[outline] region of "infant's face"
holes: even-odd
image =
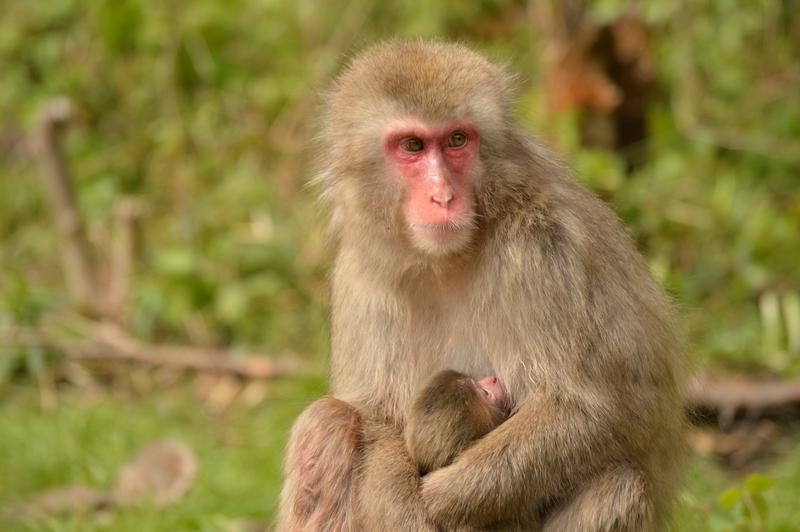
[[[480,396],[490,404],[502,411],[507,412],[510,404],[506,390],[500,381],[494,376],[488,376],[473,382]]]

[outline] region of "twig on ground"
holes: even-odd
[[[732,377],[724,378],[701,375],[695,379],[689,389],[688,398],[688,405],[692,413],[717,417],[721,426],[729,426],[737,416],[755,418],[800,412],[800,380],[768,380],[743,377]]]
[[[42,182],[57,231],[60,235],[62,243],[62,258],[67,287],[71,297],[78,308],[98,315],[102,313],[102,299],[97,297],[96,272],[90,246],[86,237],[81,216],[76,203],[66,161],[61,150],[61,135],[63,128],[69,121],[73,112],[71,102],[65,98],[57,98],[45,103],[40,112],[36,129],[31,139],[33,151],[41,168]]]
[[[127,302],[135,265],[139,227],[139,222],[145,209],[143,203],[135,198],[124,197],[114,205],[115,228],[117,232],[116,237],[111,253],[109,277],[109,284],[107,292],[108,307],[112,316],[122,316]]]
[[[278,377],[296,372],[300,363],[292,357],[275,358],[252,354],[248,355],[235,355],[224,349],[210,349],[175,345],[149,344],[141,342],[116,325],[104,323],[99,325],[87,338],[70,337],[36,329],[15,328],[8,334],[0,336],[0,344],[13,345],[44,345],[52,347],[63,355],[75,360],[97,360],[130,362],[151,366],[167,366],[193,371],[230,374],[249,379],[262,379]]]

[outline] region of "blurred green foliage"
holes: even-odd
[[[422,35],[467,40],[522,73],[519,117],[523,124],[565,151],[584,182],[608,200],[628,223],[652,267],[681,305],[691,337],[691,350],[701,358],[734,366],[800,372],[800,90],[800,26],[797,1],[655,1],[642,4],[641,16],[650,26],[662,96],[651,110],[646,164],[628,176],[616,154],[579,147],[576,116],[549,114],[544,104],[541,38],[533,9],[516,0],[424,3],[407,0],[396,2],[230,1],[50,0],[43,2],[4,2],[0,10],[0,130],[3,140],[0,167],[0,322],[35,323],[41,313],[66,305],[59,266],[57,238],[48,219],[35,166],[18,139],[33,125],[36,110],[49,97],[64,94],[76,102],[79,118],[68,137],[67,150],[89,234],[103,254],[113,239],[112,206],[124,195],[142,198],[146,205],[141,256],[125,318],[141,338],[244,345],[314,354],[326,352],[325,268],[330,254],[323,215],[304,185],[310,175],[306,139],[312,136],[318,95],[347,54],[381,37]],[[600,22],[621,14],[628,2],[600,0],[590,3],[593,18]]]
[[[312,137],[317,96],[348,53],[380,37],[425,35],[468,40],[522,73],[520,121],[567,153],[581,179],[610,202],[628,223],[651,265],[682,305],[695,354],[741,367],[796,372],[800,369],[800,121],[800,33],[796,1],[661,1],[644,3],[641,15],[651,27],[662,97],[651,110],[646,164],[629,176],[615,154],[578,146],[575,116],[549,114],[544,105],[541,43],[532,9],[517,1],[419,3],[408,0],[397,2],[230,1],[50,0],[46,2],[5,2],[0,9],[0,132],[2,136],[0,168],[0,322],[35,323],[41,313],[67,305],[59,269],[57,237],[48,220],[35,166],[20,142],[44,100],[64,94],[76,102],[79,118],[68,137],[67,151],[90,237],[102,252],[114,238],[111,207],[124,195],[145,199],[142,252],[125,318],[142,338],[244,345],[314,354],[326,352],[325,268],[330,252],[321,213],[304,185],[309,175],[306,138]],[[626,1],[591,1],[594,20],[602,21],[622,14]]]
[[[325,386],[321,376],[272,384],[265,400],[258,407],[232,409],[224,414],[197,407],[197,397],[190,387],[172,387],[163,390],[151,389],[146,397],[133,402],[124,394],[105,395],[81,394],[64,395],[54,409],[41,409],[34,389],[16,389],[13,395],[0,402],[0,428],[3,438],[0,455],[0,527],[3,531],[26,530],[78,531],[99,530],[122,532],[194,530],[213,531],[258,530],[256,526],[247,527],[248,521],[267,524],[276,510],[280,483],[280,467],[286,436],[292,421],[310,399],[323,393]],[[199,465],[197,477],[189,493],[177,504],[166,509],[144,504],[109,514],[80,512],[71,515],[31,516],[19,511],[25,496],[47,487],[80,483],[100,489],[111,489],[120,467],[146,443],[166,436],[179,439],[194,449]]]
[[[712,513],[709,519],[710,529],[716,532],[728,532],[758,530],[763,530],[768,516],[768,506],[764,495],[774,486],[774,479],[766,475],[754,473],[746,478],[741,484],[727,489],[718,497],[718,508],[716,512]]]

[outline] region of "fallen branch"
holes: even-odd
[[[32,147],[41,169],[42,182],[55,225],[61,237],[63,269],[68,290],[72,299],[78,308],[99,315],[102,311],[95,284],[96,274],[90,246],[86,237],[81,216],[76,203],[67,165],[61,149],[61,132],[72,116],[72,104],[65,98],[57,98],[45,103],[40,112],[36,129],[32,137]]]
[[[47,489],[35,495],[27,502],[15,509],[20,513],[30,518],[43,517],[48,514],[59,514],[81,512],[97,512],[148,504],[162,508],[178,502],[193,485],[197,471],[197,457],[190,447],[182,441],[173,439],[165,439],[152,442],[143,448],[119,469],[114,487],[110,490],[103,490],[84,484],[74,484]]]
[[[223,349],[208,349],[184,346],[142,343],[117,326],[110,324],[100,324],[89,338],[75,338],[35,329],[15,329],[6,337],[0,337],[0,344],[13,345],[42,345],[51,347],[69,358],[79,360],[121,361],[153,366],[166,366],[201,372],[226,373],[249,379],[265,379],[295,373],[300,363],[292,357],[275,358],[258,355],[237,355]]]
[[[130,197],[124,197],[115,204],[114,209],[115,226],[117,232],[112,249],[109,272],[109,284],[107,292],[108,309],[112,316],[123,316],[133,278],[136,255],[138,235],[140,231],[139,223],[145,208],[141,201]]]
[[[691,412],[702,417],[716,417],[723,426],[729,425],[736,417],[756,418],[789,414],[800,412],[800,380],[759,380],[743,377],[730,377],[724,379],[707,375],[702,375],[694,380],[688,391],[688,404]]]

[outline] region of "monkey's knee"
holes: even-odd
[[[357,411],[350,404],[332,397],[323,397],[310,405],[300,414],[294,424],[291,432],[289,445],[290,459],[292,452],[299,449],[305,451],[305,459],[311,459],[317,450],[322,453],[332,448],[340,448],[347,451],[356,447],[359,439],[360,427],[360,417]]]
[[[286,531],[293,530],[349,530],[354,528],[352,521],[355,507],[354,472],[359,456],[361,434],[359,413],[347,403],[331,397],[325,397],[315,402],[303,411],[294,424],[290,435],[285,462],[285,481],[282,494],[278,529]]]
[[[547,517],[544,528],[546,532],[586,531],[609,532],[651,532],[655,530],[654,500],[648,482],[641,472],[629,466],[617,466],[606,471],[593,480]]]

